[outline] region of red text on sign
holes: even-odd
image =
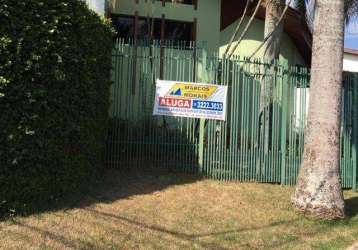
[[[166,98],[160,97],[159,100],[159,105],[162,106],[174,107],[185,108],[191,108],[191,100],[180,99],[170,98]]]

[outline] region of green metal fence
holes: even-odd
[[[235,57],[227,59],[207,55],[203,44],[195,44],[176,46],[169,42],[154,42],[150,45],[142,43],[131,44],[118,40],[113,53],[113,85],[111,91],[111,125],[108,140],[108,163],[109,167],[126,169],[136,167],[163,167],[201,175],[217,179],[277,183],[291,185],[295,184],[302,157],[304,141],[304,130],[309,99],[309,70],[303,67],[277,63],[271,64],[260,61],[247,61],[243,58]],[[199,119],[152,116],[155,91],[155,82],[157,78],[167,80],[203,82],[229,86],[227,121],[218,121]],[[356,153],[358,84],[356,75],[346,75],[343,85],[343,92],[341,173],[343,186],[347,188],[355,188],[356,184],[357,157]]]

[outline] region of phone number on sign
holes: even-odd
[[[194,109],[212,110],[219,111],[223,111],[223,104],[222,102],[218,102],[204,101],[193,100],[192,107]]]

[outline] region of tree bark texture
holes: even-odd
[[[283,32],[283,22],[280,23],[276,30],[276,26],[282,14],[283,10],[285,6],[285,0],[267,0],[266,3],[265,27],[264,34],[265,37],[269,35],[273,30],[274,32],[271,37],[267,40],[264,53],[264,59],[271,61],[279,58],[281,44]]]
[[[274,65],[274,61],[279,59],[280,49],[283,33],[283,21],[276,27],[283,12],[285,5],[285,0],[266,0],[266,8],[264,36],[265,37],[272,33],[272,34],[265,44],[264,59],[270,63],[272,63],[269,70],[266,69],[264,75],[260,80],[260,104],[259,108],[260,120],[260,138],[262,137],[260,145],[263,147],[264,152],[268,153],[270,146],[270,141],[266,138],[271,138],[272,128],[272,113],[274,81],[274,75],[276,70]]]
[[[294,207],[307,216],[322,219],[336,219],[345,217],[344,208],[344,202],[340,180],[339,170],[340,158],[340,127],[342,79],[343,44],[344,36],[344,0],[317,0],[316,5],[314,27],[312,61],[311,81],[310,88],[310,104],[307,123],[303,160],[292,201]]]

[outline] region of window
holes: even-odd
[[[154,24],[153,31],[153,35],[152,40],[160,40],[161,36],[161,19],[151,19],[140,17],[138,18],[137,29],[136,31],[135,26],[135,17],[133,16],[112,15],[112,24],[117,32],[117,38],[123,38],[126,40],[130,39],[134,39],[135,33],[137,34],[137,40],[150,40],[151,25]]]
[[[123,38],[127,40],[127,39],[135,37],[134,36],[134,17],[132,16],[112,16],[112,23],[115,28],[117,32],[117,37],[119,38]]]
[[[141,18],[139,18],[138,23],[138,28],[137,39],[140,40],[149,40],[150,38],[153,40],[160,40],[161,38],[161,19]],[[153,32],[152,37],[150,35],[151,32]],[[153,29],[152,27],[153,24]]]
[[[165,0],[165,2],[178,3],[182,4],[186,4],[193,5],[194,4],[194,0]],[[157,1],[161,1],[163,0],[159,0]]]
[[[164,36],[165,40],[178,41],[183,41],[188,42],[193,40],[193,23],[185,22],[181,22],[169,20],[165,20],[165,32]]]
[[[135,16],[124,16],[112,15],[112,23],[115,28],[117,32],[117,38],[123,38],[126,40],[135,38],[135,33],[138,40],[160,40],[162,39],[172,41],[176,45],[183,44],[183,42],[189,45],[189,42],[195,40],[194,33],[194,23],[154,18],[138,17],[137,27],[135,27]],[[153,30],[152,38],[150,35],[151,30]],[[162,24],[164,24],[164,29],[162,28]]]

